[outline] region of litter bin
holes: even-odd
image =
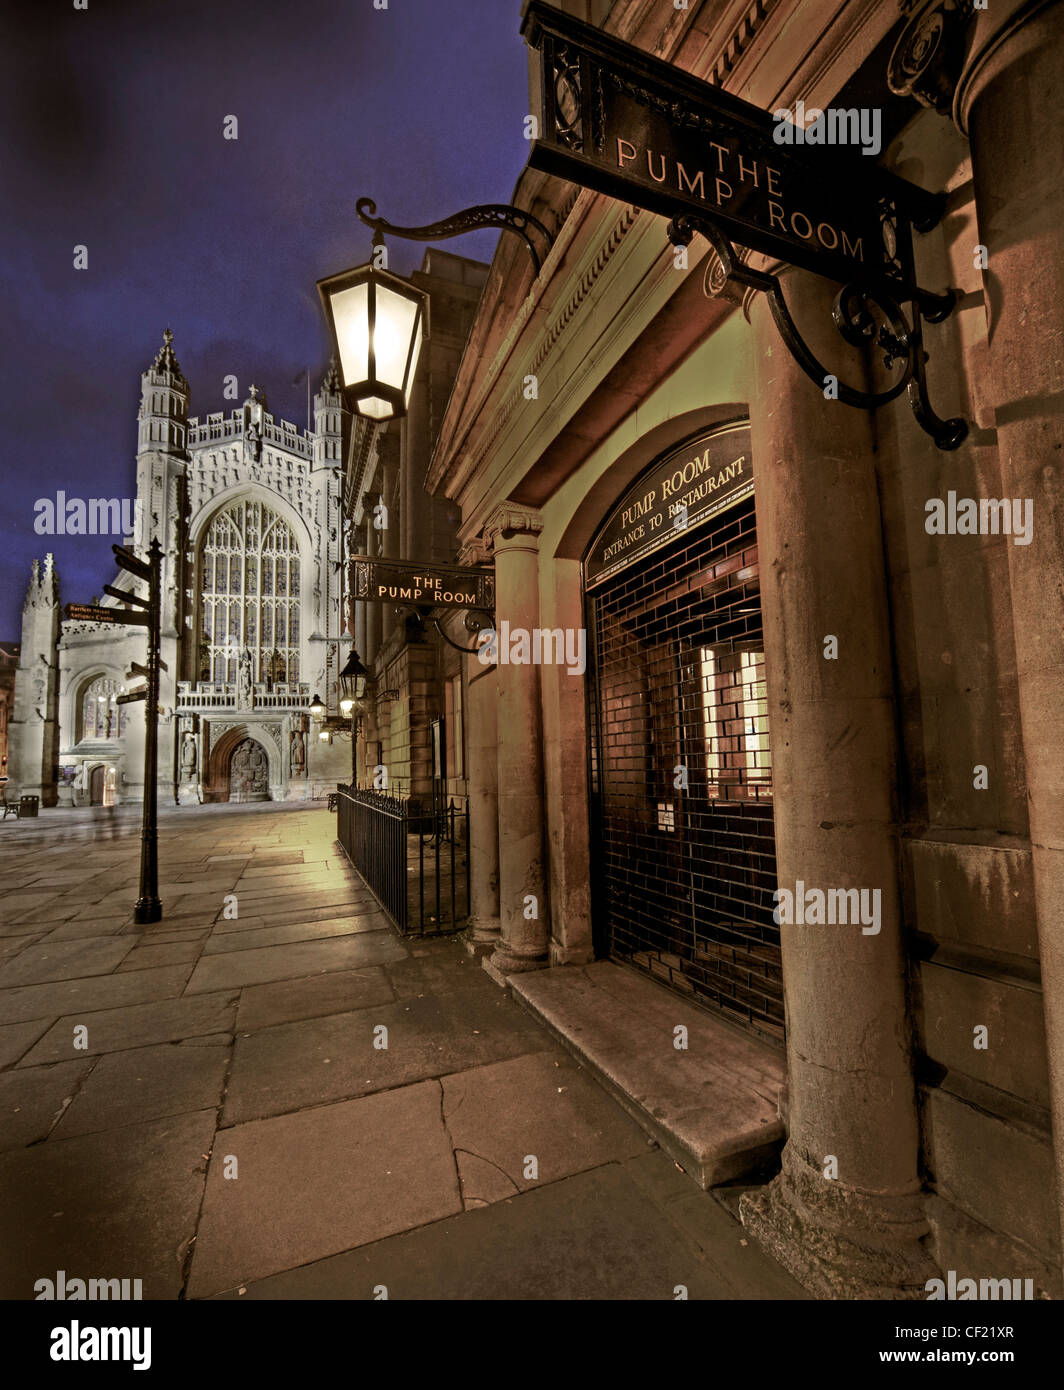
[[[39,812],[39,797],[30,795],[20,796],[18,814],[18,818],[37,817]]]

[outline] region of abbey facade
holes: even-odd
[[[351,426],[332,367],[314,398],[314,432],[274,418],[256,386],[238,410],[189,418],[190,392],[167,332],[155,360],[143,375],[138,427],[134,532],[118,540],[143,555],[154,536],[164,549],[158,789],[161,803],[316,799],[348,774],[350,747],[318,739],[309,711],[314,695],[335,711],[337,664],[344,661],[343,529],[340,518],[341,471]],[[144,627],[64,620],[53,557],[34,565],[23,613],[22,639],[9,732],[9,794],[39,795],[43,805],[106,805],[140,801],[143,789],[144,704],[118,704],[118,696],[142,683],[130,664],[146,662]],[[129,575],[119,573],[112,586],[141,592]],[[63,601],[84,601],[90,596],[63,594]]]

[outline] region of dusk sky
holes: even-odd
[[[88,9],[38,1],[5,7],[2,272],[5,318],[0,360],[3,440],[0,569],[0,640],[17,640],[31,559],[52,550],[59,570],[63,602],[89,601],[112,578],[111,537],[43,537],[34,533],[34,501],[44,497],[133,497],[140,374],[151,363],[167,325],[191,393],[192,416],[236,407],[222,396],[224,376],[236,374],[242,401],[252,381],[264,390],[273,414],[306,426],[306,386],[292,381],[309,365],[315,389],[329,354],[315,281],[368,258],[371,234],[354,216],[357,197],[372,196],[386,219],[409,226],[435,221],[476,202],[508,202],[527,153],[522,121],[528,105],[525,47],[519,35],[520,0],[389,0],[387,11],[374,9],[373,0],[197,0],[88,0]],[[438,244],[454,252],[490,260],[497,233],[482,233]],[[391,269],[407,274],[421,262],[424,244],[390,240]],[[73,269],[75,245],[88,246],[88,269]],[[237,115],[239,139],[223,139],[224,119]]]

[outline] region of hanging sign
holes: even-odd
[[[482,568],[455,566],[427,566],[415,561],[383,559],[356,555],[353,559],[355,575],[354,598],[361,601],[431,607],[494,610],[494,571]]]
[[[605,581],[630,565],[695,528],[753,492],[753,473],[749,426],[742,424],[715,429],[672,450],[639,479],[616,505],[596,537],[585,562],[585,584],[588,589]]]
[[[521,32],[538,57],[539,138],[531,143],[531,166],[673,219],[691,213],[707,217],[739,245],[842,282],[885,283],[897,289],[910,283],[911,269],[899,254],[895,223],[900,216],[922,225],[935,221],[940,200],[877,166],[857,149],[813,142],[813,134],[792,122],[786,131],[772,114],[537,0],[527,6]],[[868,112],[841,110],[817,137],[860,142]]]

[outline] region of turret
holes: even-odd
[[[13,712],[9,730],[9,772],[12,790],[24,795],[38,795],[43,805],[55,805],[58,748],[57,729],[58,680],[56,651],[59,628],[59,585],[52,554],[46,554],[43,567],[34,559],[30,581],[23,607],[19,665],[16,672]]]
[[[182,373],[172,346],[173,334],[168,327],[163,334],[164,341],[152,365],[142,376],[141,404],[138,414],[138,454],[151,451],[185,457],[189,398],[189,386]]]
[[[338,468],[342,463],[345,439],[349,426],[350,415],[345,406],[335,361],[331,361],[319,390],[314,397],[314,433],[312,459],[313,468],[333,467]]]

